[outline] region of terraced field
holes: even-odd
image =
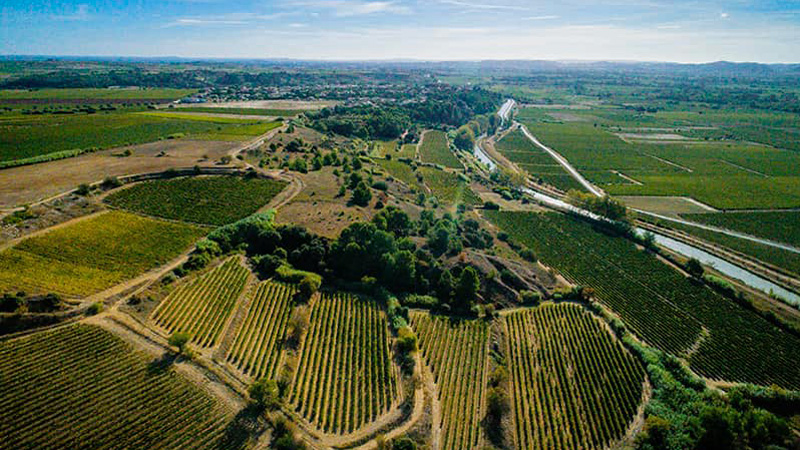
[[[190,225],[178,224],[147,218],[123,212],[112,211],[108,213],[95,216],[24,240],[13,247],[0,252],[0,293],[21,290],[30,294],[53,292],[68,296],[86,296],[103,290],[166,263],[183,252],[205,233],[202,229]]]
[[[240,264],[238,255],[228,259],[222,264],[192,281],[180,285],[166,297],[153,312],[151,318],[153,322],[168,333],[185,332],[192,336],[192,342],[203,347],[211,347],[216,345],[225,326],[235,307],[237,300],[244,289],[250,273],[247,269]]]
[[[441,430],[441,449],[454,450],[480,448],[483,438],[481,423],[484,413],[485,387],[487,383],[488,327],[485,322],[451,319],[417,312],[411,314],[411,324],[419,336],[419,342],[423,358],[433,374],[434,380],[438,387],[438,399],[441,405],[441,420],[433,425]]]
[[[693,370],[709,379],[745,382],[764,385],[776,384],[788,388],[800,388],[800,372],[795,363],[800,357],[800,339],[777,328],[756,314],[702,286],[692,283],[689,279],[644,251],[639,250],[629,241],[598,232],[590,225],[577,219],[558,214],[536,214],[505,212],[488,212],[487,217],[515,239],[531,248],[543,261],[576,283],[594,288],[600,301],[616,312],[635,333],[656,347],[687,358]]]
[[[286,182],[268,179],[248,179],[236,176],[203,176],[147,181],[115,192],[108,196],[105,201],[112,206],[152,216],[210,225],[224,225],[251,215],[268,203],[285,188]]]
[[[637,412],[642,397],[644,370],[635,358],[625,350],[609,331],[580,306],[571,304],[546,304],[534,309],[514,312],[504,317],[511,384],[512,408],[516,446],[520,449],[603,449],[624,435]]]
[[[436,130],[430,130],[425,132],[422,143],[419,147],[419,151],[422,161],[430,163],[436,164],[455,169],[463,169],[462,165],[458,159],[450,149],[446,133]]]
[[[297,291],[296,287],[283,283],[271,281],[265,281],[258,285],[257,289],[252,294],[251,306],[243,323],[237,331],[235,340],[227,356],[228,361],[235,366],[238,370],[254,379],[260,379],[264,377],[275,379],[277,372],[280,355],[293,303],[293,298]]]
[[[225,434],[233,413],[226,410],[209,394],[169,368],[153,365],[153,359],[134,351],[118,337],[96,326],[76,325],[40,333],[12,341],[0,342],[0,379],[3,387],[0,391],[0,447],[11,449],[91,449],[98,448],[115,449],[138,448],[183,449],[238,448],[237,437]]]
[[[299,362],[288,399],[289,403],[294,410],[317,428],[329,433],[349,433],[362,427],[388,411],[399,397],[399,388],[396,371],[391,361],[388,326],[384,314],[373,301],[360,299],[347,294],[333,294],[325,293],[313,306],[310,320],[311,324],[302,344]]]

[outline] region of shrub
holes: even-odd
[[[180,354],[185,354],[187,349],[187,345],[191,339],[191,337],[188,333],[184,332],[177,332],[171,335],[168,342],[170,346],[177,347]]]
[[[87,315],[94,315],[98,314],[103,311],[104,307],[102,303],[100,302],[95,302],[88,307],[87,311]]]
[[[83,183],[78,186],[76,190],[76,194],[83,196],[87,196],[91,193],[91,189],[89,185],[85,183]]]
[[[500,205],[494,202],[490,201],[486,201],[483,206],[483,209],[488,210],[492,210],[499,211],[500,209]]]
[[[372,186],[374,189],[382,191],[386,191],[388,190],[388,186],[386,182],[384,181],[376,181]]]
[[[315,274],[307,273],[300,282],[298,286],[299,291],[304,297],[308,298],[312,295],[317,292],[321,285],[321,277]]]
[[[417,350],[417,337],[413,330],[410,327],[406,326],[399,329],[398,332],[397,344],[400,351],[404,353],[409,353],[413,352]]]
[[[434,309],[439,305],[439,301],[436,297],[425,295],[417,295],[415,294],[406,296],[403,300],[403,304],[407,306],[421,308],[430,309]]]
[[[280,391],[278,385],[275,381],[264,378],[262,378],[251,385],[248,391],[251,402],[259,408],[263,410],[276,410],[280,405],[281,400],[280,395]]]

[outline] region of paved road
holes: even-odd
[[[509,120],[509,115],[511,111],[516,104],[516,102],[512,99],[508,99],[501,107],[498,112],[498,116],[505,121]]]

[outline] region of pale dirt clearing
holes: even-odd
[[[619,196],[617,198],[630,208],[656,213],[678,218],[680,214],[703,213],[715,212],[715,209],[688,197],[682,197],[664,196],[660,197],[654,196]]]
[[[152,143],[103,151],[55,161],[0,170],[0,208],[8,208],[31,203],[75,189],[80,184],[97,182],[109,177],[164,171],[171,168],[190,168],[196,165],[203,167],[215,166],[219,158],[227,154],[231,148],[242,144],[236,143],[212,141],[166,140]],[[133,155],[126,157],[112,156],[121,153],[129,148]],[[165,156],[158,156],[163,151]]]

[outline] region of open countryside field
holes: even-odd
[[[598,232],[590,225],[577,219],[558,214],[487,212],[488,218],[516,239],[528,246],[547,264],[556,269],[573,282],[591,287],[596,291],[598,299],[616,313],[644,340],[661,349],[687,358],[692,369],[709,379],[764,384],[774,384],[794,389],[800,388],[800,375],[794,362],[800,355],[800,338],[779,329],[756,314],[717,294],[705,287],[694,284],[686,277],[649,254],[636,248],[630,241]],[[772,355],[770,359],[763,358],[764,353]]]
[[[627,143],[603,128],[580,122],[554,123],[529,121],[525,123],[535,136],[569,160],[588,179],[614,195],[688,196],[719,209],[788,208],[800,205],[800,153],[743,143],[707,142],[684,144]],[[609,182],[620,178],[611,171],[617,171],[641,183]]]
[[[420,156],[422,161],[436,164],[455,169],[461,169],[464,167],[450,149],[446,133],[436,130],[429,130],[425,132],[422,143],[419,147]]]
[[[485,322],[453,319],[421,313],[412,313],[411,322],[419,335],[421,352],[426,364],[429,368],[438,387],[438,400],[441,405],[439,423],[432,424],[441,431],[441,448],[445,450],[479,448],[484,438],[480,421],[483,416],[488,354],[488,327]]]
[[[0,433],[4,448],[107,448],[111,449],[140,448],[178,449],[188,447],[201,449],[226,448],[241,448],[240,436],[226,435],[233,414],[222,407],[210,394],[169,367],[159,367],[152,358],[136,352],[120,338],[96,326],[76,325],[0,343],[0,380],[4,381],[0,394],[0,415],[3,423]]]
[[[74,89],[50,89],[28,90],[0,90],[0,103],[9,100],[43,100],[49,102],[56,102],[60,100],[71,100],[83,102],[88,102],[108,100],[139,100],[146,99],[175,100],[190,95],[197,91],[192,89],[173,89],[167,88],[151,89],[105,89],[78,88]]]
[[[291,117],[299,115],[306,111],[305,109],[279,109],[257,108],[245,108],[223,107],[181,107],[174,109],[181,112],[189,112],[238,115],[255,115],[262,116],[285,117]]]
[[[146,218],[123,212],[109,212],[91,217],[23,240],[9,249],[0,251],[0,291],[7,292],[20,290],[30,293],[44,293],[53,292],[69,296],[82,297],[98,292],[166,263],[186,250],[206,232],[201,228]]]
[[[191,336],[192,342],[202,347],[211,347],[216,345],[229,318],[233,312],[249,278],[249,271],[240,264],[239,258],[234,256],[228,259],[222,264],[198,278],[178,286],[162,302],[152,315],[151,320],[169,334],[180,332],[187,333]]]
[[[208,225],[222,225],[236,221],[252,214],[269,203],[272,199],[285,188],[286,183],[277,180],[231,176],[204,176],[148,181],[114,192],[104,200],[112,206],[152,216]]]
[[[391,359],[388,327],[384,314],[373,301],[362,300],[348,294],[336,293],[324,293],[313,306],[310,320],[311,324],[303,341],[297,368],[287,401],[297,413],[320,430],[331,433],[349,433],[362,427],[388,411],[394,404],[399,395],[398,377]]]
[[[776,211],[772,212],[747,212],[704,214],[683,214],[682,217],[692,221],[732,230],[791,245],[800,248],[800,211]]]
[[[240,371],[256,380],[265,377],[272,379],[277,378],[278,364],[295,296],[297,290],[293,285],[272,281],[266,281],[259,284],[252,294],[251,304],[244,322],[236,332],[236,338],[227,356],[228,361]]]
[[[639,362],[589,313],[580,306],[571,304],[546,304],[533,309],[510,313],[504,318],[512,388],[514,426],[517,448],[602,449],[624,436],[637,411],[642,398],[644,371]]]

